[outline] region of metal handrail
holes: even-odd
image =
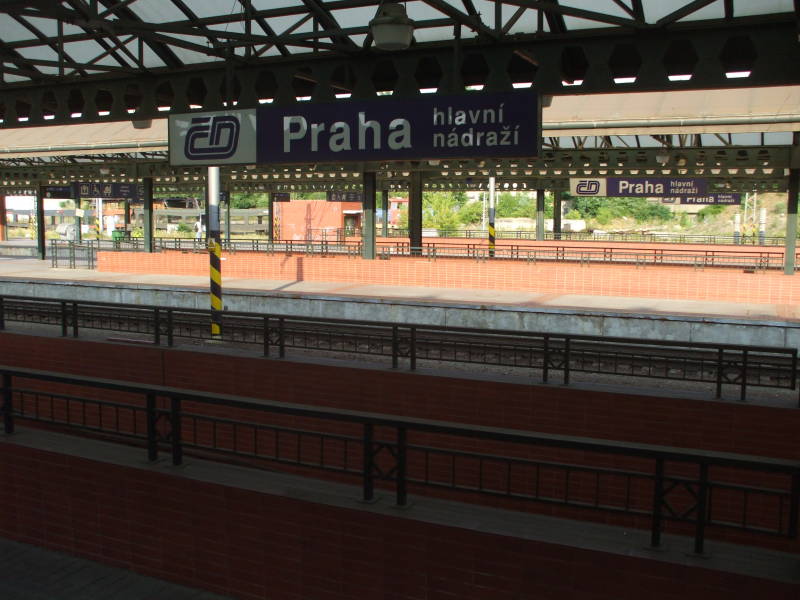
[[[608,241],[626,243],[659,243],[727,245],[752,245],[785,246],[784,236],[734,235],[665,233],[652,233],[614,232],[598,233],[591,231],[576,232],[566,231],[558,233],[549,231],[543,234],[543,240],[582,241]],[[488,229],[436,229],[437,237],[446,238],[488,239]],[[515,230],[511,231],[497,230],[495,234],[497,239],[514,239],[537,240],[536,230]],[[388,229],[388,237],[409,237],[409,230],[403,228]],[[355,237],[362,235],[360,230],[354,230],[348,234]]]
[[[394,368],[403,359],[414,369],[418,360],[455,363],[462,362],[541,369],[543,381],[547,382],[551,371],[562,371],[564,384],[569,383],[570,371],[666,379],[681,379],[714,384],[717,398],[722,396],[723,385],[738,386],[740,401],[746,401],[748,387],[766,387],[793,390],[797,388],[797,348],[664,340],[572,334],[459,327],[279,315],[238,311],[224,311],[220,316],[223,342],[259,344],[266,357],[278,347],[279,356],[285,356],[286,347],[350,354],[361,353],[390,357]],[[86,328],[137,333],[152,336],[153,343],[159,345],[164,337],[170,347],[178,337],[209,339],[212,310],[1,295],[0,300],[0,330],[4,329],[6,321],[29,321],[62,327],[60,335],[78,337],[81,324]],[[689,368],[700,371],[699,377],[677,377],[672,371],[681,365],[685,372]],[[612,363],[613,369],[592,368],[591,360],[598,356]],[[643,372],[632,368],[647,360],[656,365]],[[506,362],[497,357],[504,351],[511,355]],[[309,344],[309,337],[319,341]]]
[[[464,258],[526,261],[531,264],[538,261],[553,262],[570,262],[588,265],[596,263],[607,264],[633,264],[639,266],[690,266],[696,268],[740,268],[751,270],[780,269],[784,267],[784,252],[764,250],[699,250],[685,249],[675,252],[662,249],[635,249],[608,247],[584,247],[554,246],[532,247],[524,245],[499,245],[493,250],[482,244],[452,244],[425,242],[419,247],[412,247],[406,242],[377,242],[376,255],[384,259],[393,257]],[[362,242],[317,242],[288,240],[278,242],[253,239],[223,241],[223,250],[230,252],[252,252],[318,255],[337,255],[356,256],[362,253]],[[51,240],[51,259],[53,267],[63,266],[63,254],[66,249],[68,268],[76,268],[79,262],[93,268],[99,250],[132,251],[144,249],[138,239],[116,241],[90,240],[79,242]],[[207,252],[206,240],[182,238],[158,238],[154,249]],[[800,270],[800,253],[798,253],[795,268]]]
[[[800,462],[721,452],[695,451],[666,447],[480,426],[271,401],[164,386],[80,376],[0,365],[2,408],[4,433],[14,434],[18,418],[64,428],[104,433],[104,437],[139,440],[146,448],[149,461],[155,461],[161,448],[169,448],[173,464],[182,465],[185,448],[238,456],[361,477],[362,499],[372,501],[378,481],[394,483],[395,503],[406,506],[409,485],[419,492],[429,488],[449,488],[455,492],[494,496],[649,517],[652,547],[659,547],[666,521],[684,522],[694,526],[694,551],[702,555],[708,527],[731,528],[756,536],[766,534],[793,539],[797,538]],[[71,389],[96,388],[124,393],[127,401],[87,398],[74,391],[67,395],[53,389],[23,387],[29,380],[69,385]],[[306,429],[289,428],[275,421],[272,415],[294,415],[322,422]],[[779,507],[769,512],[759,507],[758,524],[752,526],[751,497],[776,499]],[[558,462],[535,454],[545,447],[577,452],[572,462]],[[687,490],[695,504],[679,513],[674,510],[673,496],[680,496],[680,490]],[[539,489],[541,473],[562,473],[565,483]],[[219,406],[252,413],[246,421],[219,416]],[[571,478],[588,474],[594,484],[569,486]],[[608,455],[622,457],[623,465],[610,470],[607,466]],[[267,437],[275,443],[259,448],[259,436]],[[281,440],[287,441],[294,450],[281,452]],[[434,463],[443,457],[449,468],[440,469]],[[491,442],[492,452],[483,451],[480,442]],[[333,423],[351,425],[347,433]],[[741,514],[730,507],[739,500]],[[763,484],[765,474],[770,474],[769,487]],[[467,463],[463,470],[457,471],[457,463]]]

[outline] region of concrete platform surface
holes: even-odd
[[[225,600],[226,597],[141,575],[129,570],[108,566],[64,553],[0,538],[0,598],[8,600]]]
[[[800,307],[775,304],[681,300],[569,294],[544,294],[535,292],[358,284],[335,282],[246,279],[228,278],[223,276],[223,291],[246,291],[288,294],[373,298],[395,301],[413,300],[429,303],[511,306],[535,309],[572,309],[600,312],[699,316],[754,320],[767,320],[800,323]],[[48,260],[6,257],[0,259],[0,278],[24,279],[50,281],[92,282],[130,286],[159,286],[208,289],[208,277],[151,274],[109,273],[86,269],[52,269]]]

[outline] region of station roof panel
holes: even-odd
[[[182,65],[217,63],[228,55],[296,58],[312,52],[346,57],[373,48],[368,26],[382,0],[227,0],[222,2],[174,0],[95,0],[0,0],[0,85],[22,82],[41,83],[90,73],[77,67],[90,62],[94,72],[113,74],[119,67],[136,74],[159,68],[180,69]],[[585,35],[587,30],[646,31],[724,21],[734,23],[742,19],[780,14],[797,16],[797,3],[792,0],[544,0],[410,0],[402,3],[415,23],[415,43],[421,45],[451,41],[458,27],[462,39],[479,38],[496,42],[509,37],[545,40],[550,36]]]
[[[714,90],[664,93],[658,92],[555,97],[551,106],[543,109],[543,133],[547,145],[561,148],[596,147],[621,148],[677,146],[681,143],[672,137],[693,135],[694,145],[711,147],[733,145],[790,145],[793,131],[800,130],[800,85],[733,90]],[[5,130],[0,142],[0,161],[14,158],[60,156],[147,151],[165,151],[167,147],[167,119],[154,119],[138,129],[130,122],[118,122],[24,128]],[[693,124],[706,113],[714,117],[709,123]]]

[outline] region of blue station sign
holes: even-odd
[[[574,196],[627,197],[707,197],[707,179],[699,178],[661,177],[630,177],[590,178],[570,178],[570,193]]]
[[[128,199],[137,199],[143,196],[143,190],[141,184],[129,183],[105,183],[79,182],[74,184],[76,189],[76,198]]]
[[[75,189],[73,185],[50,185],[48,186],[44,186],[44,198],[63,199],[71,199],[75,198]]]
[[[360,203],[363,202],[363,192],[357,191],[328,191],[326,198],[328,202],[356,202]]]
[[[297,103],[289,105],[264,105],[254,109],[236,110],[219,113],[195,113],[169,116],[170,163],[174,165],[205,165],[253,163],[266,164],[487,157],[530,157],[539,155],[541,131],[541,109],[538,94],[530,89],[498,93],[473,93],[445,96],[434,95],[403,99],[351,100],[327,103]]]
[[[142,184],[132,183],[111,183],[77,182],[69,185],[53,185],[44,187],[44,194],[46,198],[69,199],[92,198],[115,199],[138,199],[143,196]]]
[[[697,204],[741,205],[741,194],[737,193],[711,193],[703,196],[686,196],[675,199],[678,203],[686,205]]]

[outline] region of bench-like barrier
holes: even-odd
[[[258,400],[175,388],[0,366],[4,433],[13,435],[18,421],[143,446],[152,462],[162,450],[168,452],[174,465],[182,464],[185,452],[199,452],[213,459],[236,458],[258,468],[288,468],[291,472],[360,483],[363,501],[373,500],[377,487],[393,490],[397,505],[407,505],[409,492],[462,499],[466,498],[504,499],[512,506],[550,506],[585,511],[588,519],[611,513],[650,529],[652,547],[660,546],[662,532],[694,533],[694,553],[703,554],[707,531],[736,531],[736,539],[759,546],[769,537],[797,538],[800,465],[795,461],[564,436]]]
[[[266,357],[275,353],[284,358],[288,348],[344,355],[365,355],[383,357],[395,368],[405,363],[412,371],[420,361],[490,365],[540,371],[543,382],[548,382],[554,373],[561,373],[561,383],[568,384],[573,372],[707,383],[713,387],[717,398],[721,397],[724,385],[738,388],[740,401],[746,401],[748,389],[758,387],[793,390],[797,388],[797,349],[765,346],[654,340],[540,332],[450,327],[419,324],[302,317],[231,311],[219,313],[223,343],[256,345]],[[81,330],[89,329],[137,334],[156,344],[174,345],[176,339],[210,339],[211,310],[10,296],[0,296],[0,331],[13,321],[58,326],[62,336],[78,337]]]
[[[595,264],[620,264],[641,266],[686,266],[696,268],[732,268],[756,271],[784,268],[784,254],[782,250],[743,249],[635,248],[620,246],[594,246],[562,245],[532,246],[528,244],[501,244],[490,250],[485,243],[454,243],[439,241],[427,241],[417,248],[404,241],[383,241],[376,243],[376,255],[382,259],[412,256],[430,259],[467,258],[478,260],[509,260],[530,262],[560,262],[577,263],[589,266]],[[361,241],[275,241],[255,238],[223,241],[222,246],[224,252],[252,252],[268,254],[342,255],[356,257],[362,254],[363,246]],[[143,239],[138,238],[114,240],[86,240],[82,242],[51,240],[49,255],[53,268],[94,268],[98,251],[144,251]],[[155,251],[176,250],[194,252],[208,252],[205,240],[182,238],[154,238]],[[800,269],[800,259],[794,262]]]

